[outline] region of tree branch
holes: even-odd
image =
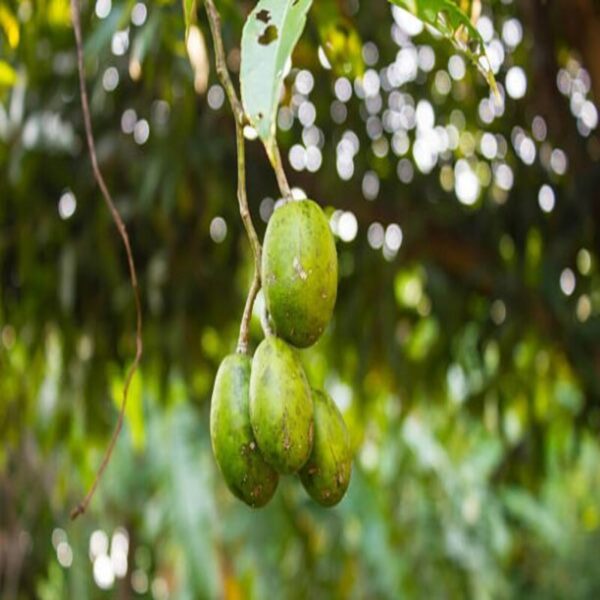
[[[71,519],[74,519],[85,512],[96,490],[100,480],[109,462],[123,424],[129,389],[131,381],[139,365],[143,351],[142,332],[142,312],[139,288],[135,264],[127,230],[118,210],[113,201],[99,167],[96,153],[88,99],[85,83],[85,71],[83,55],[83,48],[80,18],[80,9],[78,0],[71,0],[72,22],[75,36],[81,100],[87,143],[94,176],[120,236],[126,253],[131,284],[134,295],[136,315],[136,354],[127,372],[123,392],[123,396],[117,422],[101,463],[96,473],[95,478],[88,492],[84,498],[71,512]]]

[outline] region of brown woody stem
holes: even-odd
[[[123,425],[124,417],[130,384],[140,362],[143,350],[142,333],[142,312],[139,288],[135,264],[127,230],[118,210],[112,199],[99,167],[95,146],[88,98],[85,83],[85,73],[81,27],[80,10],[78,0],[71,0],[72,22],[75,36],[81,100],[87,143],[94,176],[122,240],[126,254],[131,284],[134,295],[136,314],[136,354],[126,374],[122,400],[117,422],[101,463],[97,471],[93,482],[85,497],[71,512],[71,519],[75,519],[86,511],[104,472],[109,463],[117,440]]]

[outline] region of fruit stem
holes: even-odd
[[[244,354],[249,354],[249,329],[253,306],[257,295],[261,286],[259,273],[257,268],[255,267],[253,279],[246,301],[242,318],[240,325],[240,330],[237,347],[237,353]]]
[[[265,303],[264,308],[260,316],[261,320],[261,325],[266,337],[273,336],[274,333],[269,322],[269,317],[267,308]]]
[[[284,201],[285,202],[292,200],[292,193],[284,170],[280,152],[277,142],[274,136],[270,140],[265,142],[264,145],[266,152],[276,176],[277,182]]]
[[[240,124],[236,122],[237,169],[238,185],[237,192],[240,214],[253,251],[255,263],[255,273],[259,280],[259,288],[260,286],[260,274],[261,256],[262,248],[258,236],[254,227],[248,205],[246,186],[245,151],[245,142],[243,134],[243,128]]]
[[[213,0],[206,0],[205,5],[214,46],[216,69],[218,77],[225,91],[235,119],[237,162],[237,194],[240,213],[254,256],[254,276],[248,293],[240,326],[237,348],[238,353],[248,353],[250,322],[254,303],[261,286],[261,256],[262,248],[249,211],[246,184],[245,151],[245,142],[243,132],[244,126],[249,122],[238,96],[227,67],[223,42],[221,32],[221,22],[219,13]]]

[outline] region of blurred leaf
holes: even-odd
[[[548,543],[552,545],[560,545],[561,535],[561,525],[549,511],[529,493],[521,489],[516,488],[506,489],[503,494],[503,498],[509,512],[522,521],[527,526],[534,530],[538,535]]]
[[[409,270],[400,271],[396,276],[394,283],[394,289],[396,300],[399,306],[410,308],[416,308],[423,296],[423,275],[421,269],[417,267]]]
[[[157,31],[160,23],[160,14],[156,11],[152,13],[147,22],[136,36],[133,44],[130,61],[136,61],[141,65],[143,62],[146,54],[151,47],[153,39],[157,35]]]
[[[134,375],[129,386],[127,404],[125,414],[125,418],[130,428],[134,450],[139,451],[144,449],[146,437],[143,408],[142,377],[138,369]],[[124,380],[115,379],[112,383],[112,395],[115,406],[120,409],[123,399],[123,390]]]
[[[0,26],[4,31],[9,45],[13,50],[18,46],[20,38],[19,27],[18,22],[16,18],[5,4],[1,4],[0,7]]]
[[[182,0],[184,13],[185,27],[185,38],[187,39],[189,31],[191,25],[196,24],[197,20],[197,0]]]
[[[47,10],[47,17],[48,21],[52,26],[61,27],[70,27],[71,25],[69,0],[49,0]]]
[[[110,41],[114,33],[128,18],[128,13],[124,4],[119,4],[113,6],[108,16],[99,23],[99,24],[85,40],[84,49],[86,61],[92,58],[96,58],[98,54],[108,47]]]
[[[186,46],[189,60],[194,72],[194,89],[199,94],[204,94],[207,88],[210,69],[210,65],[206,43],[204,36],[200,28],[196,25],[192,25],[189,30],[186,42]]]
[[[434,344],[437,340],[439,333],[439,325],[436,319],[432,318],[426,318],[420,320],[415,327],[406,346],[407,353],[413,360],[420,361],[424,359]]]
[[[317,28],[323,49],[335,73],[352,78],[363,75],[364,70],[364,63],[362,55],[362,40],[352,21],[342,14],[339,4],[336,0],[322,0],[315,4],[312,10],[312,15]]]
[[[7,62],[0,60],[0,86],[4,86],[9,87],[15,84],[17,79],[17,75],[14,69]]]
[[[190,597],[212,598],[221,597],[219,590],[221,585],[217,549],[215,542],[216,514],[210,475],[212,471],[206,440],[198,436],[199,421],[186,405],[179,405],[166,419],[162,429],[166,444],[161,450],[165,457],[169,484],[168,491],[171,508],[170,520],[185,551],[186,560],[182,568],[187,571],[185,575],[188,580],[188,592],[194,592]]]
[[[282,83],[294,48],[305,26],[307,13],[313,0],[260,0],[248,17],[243,30],[241,54],[241,91],[244,108],[252,124],[263,141],[267,142],[275,136],[277,108],[279,103]]]

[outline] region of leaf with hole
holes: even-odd
[[[292,53],[306,23],[306,16],[313,0],[260,0],[247,18],[243,31],[241,53],[241,92],[244,109],[262,140],[266,142],[274,138],[277,108],[279,103],[281,88]]]

